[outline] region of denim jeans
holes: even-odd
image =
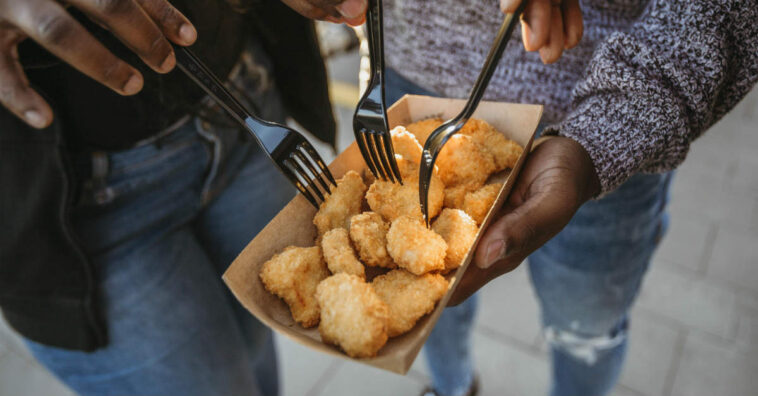
[[[93,156],[90,170],[83,166],[82,173],[89,173],[79,204],[73,211],[73,227],[96,268],[109,343],[106,347],[90,353],[53,348],[27,340],[27,345],[36,359],[76,392],[85,395],[272,395],[278,394],[277,365],[272,334],[236,301],[221,280],[220,275],[241,250],[296,192],[251,140],[243,140],[237,128],[218,127],[193,119],[166,136],[128,150]]]
[[[585,203],[562,231],[528,258],[531,279],[540,303],[544,333],[550,346],[553,370],[551,392],[555,396],[596,396],[608,394],[617,381],[625,355],[629,309],[637,294],[653,253],[666,230],[668,219],[665,211],[672,174],[637,174],[616,190],[601,199]],[[470,348],[472,324],[476,309],[476,295],[459,306],[445,309],[424,348],[435,391],[444,396],[464,395],[470,385],[474,370]],[[405,93],[435,95],[407,80],[393,71],[388,71],[387,96],[391,104]]]

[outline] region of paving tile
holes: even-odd
[[[672,396],[738,396],[755,395],[758,388],[758,353],[746,353],[734,343],[722,342],[706,335],[691,333],[686,340],[679,369],[675,379],[672,391]]]
[[[758,230],[747,230],[736,227],[721,226],[718,230],[707,272],[708,276],[733,282],[754,292],[758,292],[758,245]]]
[[[646,277],[635,309],[645,310],[670,319],[684,326],[697,330],[707,332],[725,338],[733,337],[734,314],[736,303],[735,293],[731,290],[714,285],[687,272],[674,270],[658,264],[658,260],[654,260]]]
[[[480,376],[480,396],[510,396],[533,395],[547,395],[550,384],[550,365],[545,354],[524,351],[524,349],[503,341],[498,337],[493,337],[476,331],[474,339],[474,346],[476,366]]]
[[[758,355],[758,312],[749,311],[744,309],[738,311],[739,315],[736,339],[736,344],[739,349],[749,353]]]
[[[676,354],[678,331],[670,326],[657,322],[648,316],[636,315],[631,319],[630,337],[628,342],[627,356],[619,383],[648,396],[658,396],[664,394],[666,378],[669,373]]]
[[[314,351],[278,335],[276,337],[276,344],[278,352],[280,375],[280,382],[283,388],[281,394],[287,396],[295,396],[306,395],[325,373],[330,366],[338,360],[325,354]]]
[[[749,152],[742,152],[736,157],[734,173],[730,179],[730,182],[729,186],[731,190],[741,192],[750,196],[755,197],[758,192],[758,172],[755,171],[758,169],[758,157],[756,157],[754,150]],[[758,135],[758,125],[756,125],[756,130],[755,134]]]
[[[10,328],[0,315],[0,345],[2,345],[11,352],[28,360],[32,360],[33,359],[29,353],[20,337]]]
[[[368,396],[407,395],[413,396],[419,393],[425,384],[412,375],[403,376],[357,363],[343,362],[317,395],[324,396],[353,396],[357,395]]]
[[[13,353],[7,353],[0,356],[0,395],[17,396],[37,396],[41,395],[50,396],[73,396],[74,393],[57,380],[54,376],[40,366],[26,360]]]
[[[477,318],[477,323],[491,331],[522,343],[527,346],[535,346],[540,332],[539,315],[539,307],[529,277],[526,262],[515,270],[498,278],[487,285],[480,291],[479,310]]]
[[[710,252],[716,230],[716,227],[712,221],[682,212],[673,212],[671,217],[669,230],[654,256],[662,263],[671,263],[694,272],[703,272],[707,263],[707,257],[703,257]]]
[[[648,396],[631,389],[627,388],[622,385],[618,385],[615,389],[613,389],[610,395],[611,396]]]

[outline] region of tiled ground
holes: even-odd
[[[657,254],[633,313],[629,353],[616,396],[712,396],[749,396],[758,394],[758,204],[758,89],[694,145],[688,159],[678,172],[673,188],[671,229]],[[521,268],[493,282],[483,290],[474,341],[476,361],[481,377],[483,395],[544,395],[547,389],[549,364],[537,322],[538,310],[525,270]],[[416,395],[425,383],[426,375],[423,358],[419,358],[408,375],[404,377],[324,356],[280,338],[279,343],[283,392],[285,396],[392,395]],[[31,359],[16,337],[4,325],[0,325],[0,396],[71,395],[69,391]],[[338,96],[341,104],[355,97],[355,56],[344,56],[332,61],[331,74],[341,80]],[[340,144],[342,148],[352,139],[349,129],[351,113],[348,107],[337,107],[342,129]]]

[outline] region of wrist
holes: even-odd
[[[602,190],[598,175],[596,169],[588,152],[582,145],[575,140],[568,137],[553,135],[549,135],[538,138],[534,145],[534,149],[542,145],[557,145],[561,146],[560,152],[563,154],[565,165],[572,170],[571,174],[575,176],[576,190],[582,203],[594,198],[598,196]]]

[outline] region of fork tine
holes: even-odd
[[[393,144],[392,145],[391,135],[383,134],[378,136],[382,142],[385,154],[385,156],[388,160],[390,165],[389,169],[391,172],[401,185],[403,184],[402,178],[395,158]]]
[[[358,145],[365,162],[375,178],[380,179],[379,175],[373,162],[373,159],[369,153],[368,143],[368,139],[363,129],[358,133],[356,135],[356,141]]]
[[[319,171],[313,165],[308,159],[307,156],[300,151],[301,146],[298,147],[293,153],[308,169],[314,177],[310,180],[316,179],[324,190],[325,193],[330,194],[331,192],[328,185],[320,175]],[[313,183],[313,188],[318,190],[318,186]]]
[[[387,180],[388,177],[385,171],[376,147],[375,134],[373,131],[367,131],[364,135],[367,141],[367,146],[369,154],[373,162],[379,176],[383,180]]]
[[[284,160],[282,168],[283,172],[290,180],[307,200],[318,210],[320,206],[316,199],[304,185],[296,175],[296,171],[291,168],[293,168],[289,160]]]
[[[324,202],[324,196],[315,184],[312,179],[307,172],[302,166],[296,159],[297,155],[292,152],[289,157],[293,167],[297,170],[297,174],[306,181],[305,187],[310,191],[314,193],[318,196],[320,202]],[[298,151],[295,149],[295,153]]]
[[[372,131],[371,135],[372,139],[372,144],[371,146],[377,162],[381,165],[383,179],[387,180],[388,179],[394,183],[396,179],[390,169],[389,161],[383,150],[383,145],[380,134]]]
[[[336,187],[337,184],[332,174],[318,153],[309,142],[305,141],[301,146],[306,152],[311,160],[315,162],[323,174],[325,174],[329,181]],[[327,184],[326,188],[329,193],[330,191]]]
[[[422,153],[422,159],[419,165],[419,197],[423,218],[427,227],[429,227],[430,223],[428,205],[428,193],[431,180],[434,160],[436,158],[436,154],[431,154],[426,147]]]

